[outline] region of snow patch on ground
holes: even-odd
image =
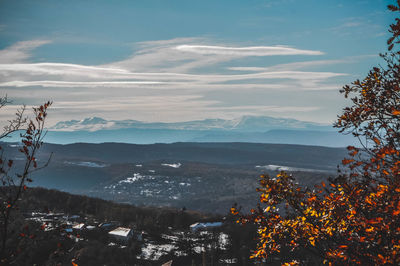
[[[119,184],[124,183],[133,183],[142,179],[144,179],[144,175],[143,177],[140,173],[134,173],[133,177],[129,177],[125,179],[118,182]]]
[[[156,261],[157,260],[163,255],[167,254],[178,249],[177,248],[176,246],[171,244],[160,244],[146,243],[142,248],[142,253],[140,257],[138,258],[143,258],[143,259]]]
[[[176,195],[177,196],[171,196],[168,198],[175,200],[181,199],[180,198],[180,197]]]
[[[311,172],[326,172],[323,170],[314,169],[306,168],[302,168],[286,166],[274,165],[268,165],[260,166],[258,165],[254,167],[257,168],[264,169],[268,170],[275,171],[294,171]]]
[[[80,162],[74,162],[66,161],[63,163],[67,164],[80,166],[89,167],[98,168],[102,168],[108,166],[107,164],[94,162],[88,162],[84,161]]]
[[[160,165],[165,166],[166,166],[174,168],[180,168],[181,167],[181,163],[167,164],[165,163]]]
[[[103,187],[106,189],[126,189],[126,185],[132,184],[141,180],[154,180],[155,178],[154,176],[148,175],[143,175],[139,173],[134,173],[133,176],[128,177],[122,180],[118,181],[118,183]],[[119,191],[118,193],[120,193]]]
[[[218,241],[220,249],[225,250],[227,250],[230,244],[229,235],[225,234],[226,233],[221,232],[218,237]]]

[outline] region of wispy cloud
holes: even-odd
[[[80,88],[101,87],[127,87],[125,86],[131,87],[145,85],[150,85],[161,84],[162,82],[135,81],[126,81],[94,82],[83,82],[61,81],[57,81],[42,80],[38,81],[13,81],[0,83],[0,86],[21,87],[31,87],[35,86],[48,87],[61,87],[65,88],[69,87],[72,88],[76,87]]]
[[[291,47],[279,45],[275,46],[261,46],[235,47],[220,45],[208,45],[204,43],[211,42],[201,38],[176,38],[176,39],[156,41],[142,42],[138,44],[139,50],[135,52],[132,56],[124,60],[106,65],[106,66],[119,67],[133,71],[141,71],[174,72],[185,73],[192,72],[199,68],[212,66],[220,63],[227,62],[237,59],[255,56],[277,56],[302,55],[313,56],[323,55],[323,52],[319,51],[298,49]]]
[[[306,50],[285,46],[254,46],[236,47],[225,45],[208,45],[212,41],[199,38],[179,38],[175,39],[137,43],[135,52],[127,59],[103,65],[86,65],[57,62],[34,63],[30,61],[33,50],[51,41],[39,40],[20,42],[0,51],[0,85],[11,98],[23,99],[26,91],[35,90],[29,97],[30,101],[49,98],[55,101],[54,109],[59,119],[67,115],[66,119],[79,118],[89,115],[96,115],[112,118],[134,113],[136,118],[152,121],[157,120],[170,121],[223,117],[227,118],[243,115],[256,115],[279,114],[283,116],[288,113],[314,112],[322,107],[316,106],[280,106],[268,104],[263,105],[259,104],[251,105],[223,98],[216,99],[204,98],[207,94],[219,92],[233,94],[245,91],[255,93],[270,91],[292,91],[331,90],[339,87],[330,81],[347,74],[343,73],[312,71],[300,71],[304,66],[333,63],[325,61],[296,62],[263,68],[248,68],[230,67],[230,70],[248,71],[252,73],[228,73],[225,66],[219,66],[222,62],[229,65],[230,61],[250,57],[287,56],[294,55],[315,56],[322,55],[322,51]],[[205,73],[197,69],[213,67],[212,73]]]
[[[3,76],[1,85],[6,86],[56,86],[58,84],[65,87],[70,85],[74,87],[87,84],[94,86],[118,84],[124,85],[135,85],[139,84],[146,85],[162,84],[166,85],[171,84],[175,86],[178,82],[182,82],[186,85],[195,84],[204,84],[223,83],[235,81],[267,79],[306,80],[321,80],[346,75],[342,73],[325,72],[287,71],[268,71],[268,68],[230,68],[240,70],[253,70],[257,73],[245,74],[196,74],[174,73],[140,72],[132,72],[124,69],[105,67],[88,66],[75,64],[49,63],[33,63],[29,64],[0,64],[1,76]],[[21,79],[15,80],[16,76]],[[51,78],[54,80],[47,80]]]
[[[321,51],[305,50],[297,49],[289,47],[283,46],[264,46],[242,47],[229,47],[217,46],[195,45],[179,45],[174,48],[181,51],[191,52],[199,54],[212,55],[230,55],[247,57],[248,56],[263,56],[286,55],[320,55],[325,54]]]
[[[341,21],[340,24],[330,28],[329,30],[333,33],[339,36],[350,36],[353,38],[361,38],[363,39],[368,37],[375,36],[380,33],[388,31],[380,25],[375,22],[374,17],[377,14],[368,14],[368,16],[360,17],[349,17]]]
[[[290,71],[308,68],[315,67],[325,66],[329,65],[344,64],[354,63],[367,58],[375,58],[379,56],[375,55],[362,55],[360,56],[355,56],[347,57],[339,59],[321,60],[304,61],[281,64],[276,65],[268,67],[229,67],[228,70],[240,71],[253,72],[274,71],[281,71],[283,70]]]
[[[32,50],[33,50],[45,44],[50,43],[50,41],[48,40],[32,40],[30,41],[22,41],[15,44],[2,50],[0,50],[0,64],[9,63],[15,63],[24,62],[28,59],[30,58]]]
[[[250,69],[256,73],[244,74],[227,74],[223,73],[203,74],[188,73],[188,71],[203,66],[211,66],[224,61],[228,61],[241,57],[299,54],[312,55],[319,55],[320,51],[302,50],[288,47],[276,46],[234,47],[221,46],[177,44],[183,42],[198,41],[198,38],[181,38],[177,39],[149,42],[143,42],[138,44],[141,48],[131,57],[125,60],[101,66],[89,66],[76,64],[54,63],[0,63],[0,86],[29,87],[35,86],[50,87],[80,87],[84,88],[103,87],[150,87],[193,90],[193,89],[224,89],[235,88],[235,83],[241,87],[256,88],[274,88],[281,89],[285,86],[278,85],[275,81],[263,85],[261,80],[286,80],[282,83],[293,80],[316,82],[344,75],[343,73],[323,72],[310,72],[287,70],[291,67],[283,67],[279,69],[257,68]],[[29,51],[49,41],[31,41],[17,44],[4,50],[6,53],[11,50],[24,50],[24,59],[29,58]],[[297,89],[310,89],[310,84],[303,88],[297,85]]]

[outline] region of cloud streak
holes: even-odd
[[[31,52],[35,49],[46,44],[50,43],[52,41],[46,40],[33,40],[29,41],[22,41],[8,47],[6,49],[0,50],[0,64],[11,63],[15,63],[24,62],[31,57]]]
[[[245,81],[250,85],[259,80],[269,80],[280,79],[285,81],[294,80],[315,82],[346,75],[342,73],[299,71],[266,71],[266,68],[231,68],[241,70],[252,70],[257,73],[243,74],[199,74],[169,73],[131,72],[125,69],[105,67],[88,66],[73,64],[51,63],[34,63],[30,64],[0,64],[0,68],[2,79],[1,86],[18,87],[34,86],[51,87],[90,87],[105,86],[116,87],[120,86],[127,87],[145,86],[162,85],[165,87],[190,89],[201,85],[232,84]]]
[[[176,50],[194,53],[198,54],[211,55],[221,55],[244,56],[244,57],[251,56],[257,56],[296,55],[323,55],[324,53],[320,51],[306,50],[297,49],[289,47],[283,46],[263,46],[241,47],[229,47],[217,46],[195,45],[179,45],[175,47]]]

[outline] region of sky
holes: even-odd
[[[118,0],[114,1],[104,0],[90,1],[86,0],[48,1],[0,0],[0,96],[6,95],[14,102],[0,111],[0,119],[4,124],[23,103],[29,108],[49,100],[53,101],[48,122],[50,126],[60,121],[96,116],[116,120],[131,119],[152,122],[186,121],[213,118],[233,119],[246,115],[281,117],[331,124],[343,108],[350,103],[338,92],[342,86],[365,76],[372,67],[382,63],[378,54],[387,50],[388,28],[395,18],[385,7],[394,1],[382,0],[211,0],[194,1],[188,0]]]

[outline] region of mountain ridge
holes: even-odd
[[[220,130],[246,132],[263,132],[274,129],[318,130],[332,131],[332,127],[329,125],[312,122],[303,121],[287,118],[278,118],[266,116],[242,116],[241,118],[233,119],[222,119],[218,118],[214,119],[208,119],[179,122],[146,122],[128,119],[126,120],[107,120],[100,117],[93,117],[77,120],[61,121],[48,129],[54,131],[87,131],[110,130],[133,128],[142,129],[164,129],[187,130]]]
[[[287,118],[278,118],[266,116],[244,116],[236,119],[222,119],[218,118],[181,122],[144,122],[136,120],[109,120],[99,117],[92,117],[78,120],[61,121],[49,129],[46,140],[51,143],[66,144],[80,142],[100,143],[111,142],[144,144],[186,142],[239,142],[314,145],[332,147],[344,147],[350,145],[356,145],[354,138],[338,133],[333,126]]]

